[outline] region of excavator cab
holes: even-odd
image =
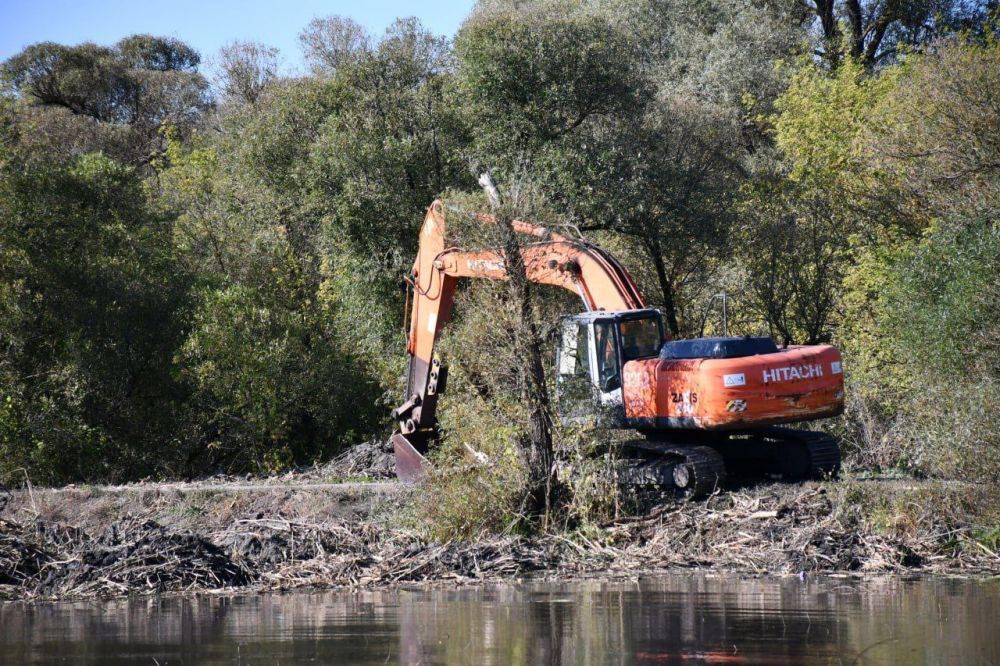
[[[610,426],[621,424],[624,418],[622,391],[622,368],[631,360],[656,357],[665,339],[662,315],[655,308],[619,311],[593,311],[563,318],[560,343],[557,349],[557,392],[560,416],[564,424],[579,423],[596,417],[599,424]]]

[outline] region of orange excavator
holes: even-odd
[[[839,351],[830,345],[777,347],[770,337],[721,337],[669,340],[659,310],[648,308],[632,277],[620,263],[599,247],[524,221],[513,221],[514,230],[528,237],[521,250],[529,281],[561,287],[579,295],[587,311],[563,319],[556,357],[557,402],[562,422],[593,418],[603,426],[636,431],[642,436],[615,443],[627,469],[627,483],[664,489],[683,497],[697,497],[710,492],[724,480],[727,466],[733,471],[763,468],[791,479],[820,478],[838,474],[841,455],[837,441],[824,433],[778,426],[834,416],[842,412],[844,403],[843,367]],[[451,316],[455,288],[459,278],[507,279],[503,255],[493,251],[469,251],[446,246],[446,206],[436,200],[427,211],[420,233],[419,249],[412,271],[413,302],[408,337],[409,366],[406,401],[392,412],[400,431],[392,436],[398,477],[407,483],[421,479],[429,468],[425,454],[439,437],[436,407],[447,381],[447,368],[435,353],[435,344]]]

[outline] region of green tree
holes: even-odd
[[[174,457],[174,431],[186,392],[173,375],[172,355],[181,338],[188,280],[172,258],[168,221],[151,211],[135,171],[99,155],[84,155],[66,164],[37,164],[5,146],[0,155],[0,384],[5,403],[0,411],[0,447],[3,473],[22,466],[38,481],[52,483],[76,480],[122,480],[164,471]]]
[[[182,357],[184,373],[195,384],[199,424],[204,460],[230,460],[242,445],[256,452],[255,460],[271,467],[317,459],[354,439],[382,432],[382,391],[396,389],[401,363],[402,277],[412,260],[420,218],[437,193],[469,176],[457,153],[465,141],[461,121],[447,92],[450,74],[446,44],[413,21],[400,21],[339,66],[315,79],[272,81],[251,104],[227,105],[219,115],[220,133],[184,144],[171,142],[161,177],[165,202],[176,215],[175,237],[181,258],[201,278],[200,303]],[[259,349],[269,350],[263,364],[250,358]]]
[[[198,469],[269,470],[316,461],[379,429],[380,390],[370,371],[357,362],[350,337],[336,333],[331,308],[321,302],[320,215],[308,189],[308,158],[312,137],[340,100],[335,91],[313,82],[288,82],[271,84],[253,104],[233,105],[221,119],[222,133],[211,140],[200,138],[186,146],[172,139],[160,178],[164,205],[177,216],[173,235],[180,259],[198,279],[197,303],[188,335],[178,355],[181,374],[194,388],[188,411],[189,465]]]
[[[0,65],[0,79],[6,92],[20,101],[24,118],[34,129],[21,140],[31,144],[35,153],[78,154],[94,151],[102,151],[127,164],[146,167],[165,149],[161,130],[169,125],[186,134],[198,123],[211,104],[207,81],[196,71],[201,57],[180,40],[136,34],[109,47],[86,43],[71,47],[46,41],[29,46]]]
[[[810,14],[810,23],[818,51],[832,67],[838,66],[845,55],[869,69],[894,62],[906,47],[923,46],[941,37],[963,30],[983,30],[995,3],[981,0],[806,0],[801,3],[802,10]]]
[[[355,360],[350,339],[335,335],[307,285],[295,281],[295,260],[288,257],[289,267],[284,274],[275,274],[272,284],[252,286],[236,285],[206,292],[194,316],[192,331],[180,353],[185,373],[196,389],[192,397],[197,421],[193,424],[201,445],[190,462],[198,467],[277,471],[292,465],[320,461],[379,430],[379,389],[372,376]]]
[[[512,168],[534,157],[542,149],[570,134],[590,119],[618,114],[643,103],[642,87],[633,64],[635,45],[601,18],[582,13],[548,12],[543,9],[536,12],[503,11],[474,15],[462,28],[456,40],[460,93],[467,105],[476,134],[478,155],[493,168]]]
[[[417,231],[429,204],[446,188],[470,186],[474,181],[465,157],[470,137],[455,90],[451,56],[447,43],[409,18],[393,24],[379,40],[366,40],[356,53],[327,75],[326,85],[342,94],[340,107],[325,118],[311,146],[308,166],[310,195],[322,217],[323,279],[322,297],[386,385],[395,389],[403,355],[402,344],[403,277],[409,273],[417,245]]]
[[[228,102],[253,104],[258,100],[267,86],[277,79],[278,59],[278,50],[260,43],[236,41],[225,46],[220,50],[218,85]]]
[[[479,158],[490,164],[521,161],[580,231],[611,233],[605,239],[629,253],[633,269],[655,305],[661,306],[673,334],[697,333],[706,302],[723,286],[727,254],[732,250],[733,205],[737,188],[766,161],[771,141],[759,120],[783,89],[788,75],[777,63],[798,53],[802,37],[791,13],[763,5],[715,0],[693,3],[547,2],[482,4],[458,39],[459,73],[465,75],[479,136]],[[579,118],[554,130],[546,129],[540,118]],[[592,61],[575,55],[591,51],[598,55]],[[587,90],[586,85],[601,86],[600,92]]]
[[[899,65],[870,74],[861,63],[845,59],[832,75],[811,64],[799,69],[788,92],[777,101],[776,140],[787,162],[772,183],[778,188],[751,193],[747,200],[750,236],[771,245],[780,235],[770,230],[775,221],[784,219],[807,244],[825,248],[828,298],[793,289],[783,296],[780,288],[791,275],[814,275],[824,265],[803,251],[789,252],[778,262],[768,252],[751,251],[748,265],[759,303],[778,303],[788,313],[796,302],[834,302],[823,328],[843,347],[849,371],[847,437],[864,465],[903,468],[929,475],[970,477],[992,482],[998,478],[995,417],[989,407],[997,391],[996,274],[997,164],[1000,158],[994,138],[1000,122],[995,103],[997,46],[995,40],[956,38],[937,43],[930,52],[910,55]],[[829,213],[813,222],[806,214],[818,203]],[[792,317],[803,331],[808,317]]]
[[[898,225],[905,221],[893,213],[890,198],[892,183],[858,148],[860,138],[869,129],[876,107],[896,83],[897,69],[869,76],[860,63],[847,59],[832,75],[811,61],[802,61],[792,76],[788,90],[775,101],[776,114],[773,119],[775,143],[784,161],[772,175],[762,174],[743,187],[741,238],[743,249],[741,261],[748,271],[747,302],[784,344],[829,341],[838,322],[841,285],[852,261],[852,247],[879,231],[875,219],[881,216]]]

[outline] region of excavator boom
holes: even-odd
[[[410,358],[407,381],[407,400],[393,412],[401,430],[393,439],[401,477],[417,477],[424,465],[423,456],[430,442],[437,437],[436,409],[438,396],[443,392],[448,371],[435,356],[435,347],[443,327],[450,321],[456,284],[460,278],[508,279],[502,253],[488,250],[468,251],[446,246],[446,210],[442,201],[437,200],[429,207],[420,231],[419,249],[412,271],[413,304],[407,341],[407,350]],[[538,225],[517,220],[512,223],[515,232],[538,239],[523,247],[522,254],[528,279],[537,283],[558,286],[578,294],[587,310],[625,310],[645,307],[638,289],[628,272],[612,257],[596,246],[573,240]],[[492,217],[479,215],[478,219],[484,223],[493,223]]]

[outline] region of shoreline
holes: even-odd
[[[253,585],[239,587],[199,588],[188,590],[136,591],[127,594],[20,598],[0,597],[0,607],[81,604],[107,604],[133,601],[168,600],[228,599],[242,597],[295,594],[314,594],[417,593],[458,590],[482,590],[553,583],[572,585],[595,583],[617,584],[693,575],[710,579],[767,580],[795,580],[805,583],[821,581],[850,581],[864,583],[934,581],[962,581],[980,584],[989,584],[1000,581],[1000,573],[975,573],[945,570],[937,571],[912,570],[859,572],[854,571],[821,570],[796,573],[756,572],[742,570],[699,566],[685,567],[678,566],[670,568],[638,570],[596,570],[573,575],[543,571],[508,577],[469,579],[442,578],[367,586],[308,584],[292,587],[265,587]]]
[[[300,589],[385,589],[409,586],[459,586],[530,578],[544,580],[611,579],[697,569],[725,575],[941,575],[971,578],[1000,577],[1000,556],[975,538],[976,530],[946,513],[906,514],[971,502],[984,490],[970,484],[904,479],[849,479],[833,482],[796,484],[772,483],[730,489],[694,503],[662,505],[644,517],[628,517],[598,526],[534,536],[493,536],[443,543],[429,541],[400,516],[408,509],[410,488],[384,479],[338,481],[322,474],[300,473],[264,479],[210,479],[201,481],[27,489],[11,492],[0,512],[0,600],[33,602],[171,594],[233,594]]]

